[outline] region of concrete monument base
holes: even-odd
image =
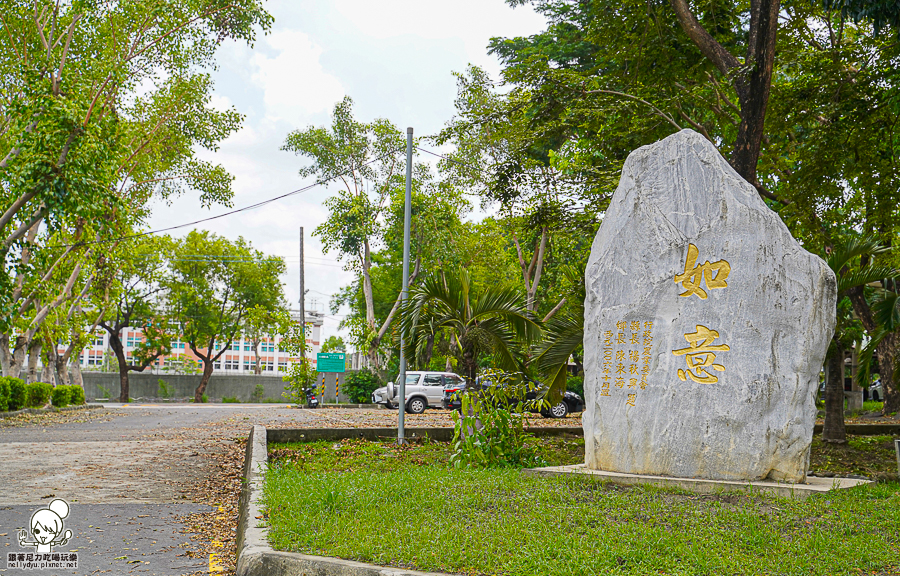
[[[700,493],[709,493],[736,490],[760,491],[787,498],[804,499],[814,494],[822,494],[834,489],[845,489],[872,483],[872,481],[860,479],[808,477],[805,483],[792,483],[772,481],[735,481],[643,475],[593,470],[586,468],[584,464],[568,466],[559,466],[525,469],[524,473],[536,476],[557,476],[578,475],[589,476],[599,481],[605,481],[620,485],[652,485],[660,487],[673,487]]]

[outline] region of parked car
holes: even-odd
[[[584,410],[584,403],[583,398],[574,392],[566,391],[560,400],[548,409],[535,410],[545,417],[562,418],[573,412],[580,412]],[[445,386],[443,393],[442,404],[443,408],[461,410],[461,394],[465,388],[465,381],[457,385]],[[526,394],[526,400],[532,400],[543,397],[547,390],[543,385],[538,382],[529,379]],[[476,380],[476,390],[484,390],[493,384],[489,382],[482,382],[480,378]]]
[[[451,372],[407,371],[406,376],[404,405],[407,413],[420,414],[430,407],[440,407],[444,388],[462,383],[464,386],[464,380],[459,376]],[[373,403],[382,405],[388,408],[397,408],[400,403],[399,394],[399,375],[397,380],[374,391],[371,397]]]
[[[872,400],[877,401],[881,401],[884,399],[884,395],[883,386],[880,380],[876,380],[869,388],[869,396]]]

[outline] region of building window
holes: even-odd
[[[101,365],[102,363],[102,356],[96,355],[90,355],[92,356],[88,356],[88,359],[87,364],[90,365]]]
[[[284,373],[288,372],[287,371],[287,362],[285,361],[279,361],[278,364],[278,371]]]
[[[239,360],[226,360],[224,366],[225,370],[238,370],[240,369]]]
[[[126,347],[136,347],[142,345],[142,338],[138,335],[131,335],[127,337]]]
[[[93,340],[92,345],[95,346],[103,346],[104,344],[104,337],[101,335]]]

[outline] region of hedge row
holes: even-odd
[[[72,405],[80,405],[85,403],[84,389],[75,385],[53,387],[51,384],[39,382],[26,385],[21,379],[10,377],[0,377],[0,412],[15,411],[26,407],[33,408],[39,408],[44,406],[52,400],[52,406],[61,407]]]

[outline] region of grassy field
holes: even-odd
[[[900,484],[890,482],[812,497],[802,502],[738,492],[708,495],[650,488],[620,488],[581,478],[538,479],[524,476],[516,469],[460,470],[447,466],[450,446],[442,443],[426,443],[400,448],[391,443],[346,441],[273,446],[264,497],[272,545],[278,549],[333,556],[406,568],[472,574],[547,575],[592,575],[596,574],[741,575],[900,574]],[[583,439],[542,439],[534,443],[549,465],[582,461]],[[882,441],[853,440],[841,458],[829,457],[835,466],[871,466],[871,453],[879,454]],[[813,458],[826,473],[828,456],[816,460],[816,446]]]

